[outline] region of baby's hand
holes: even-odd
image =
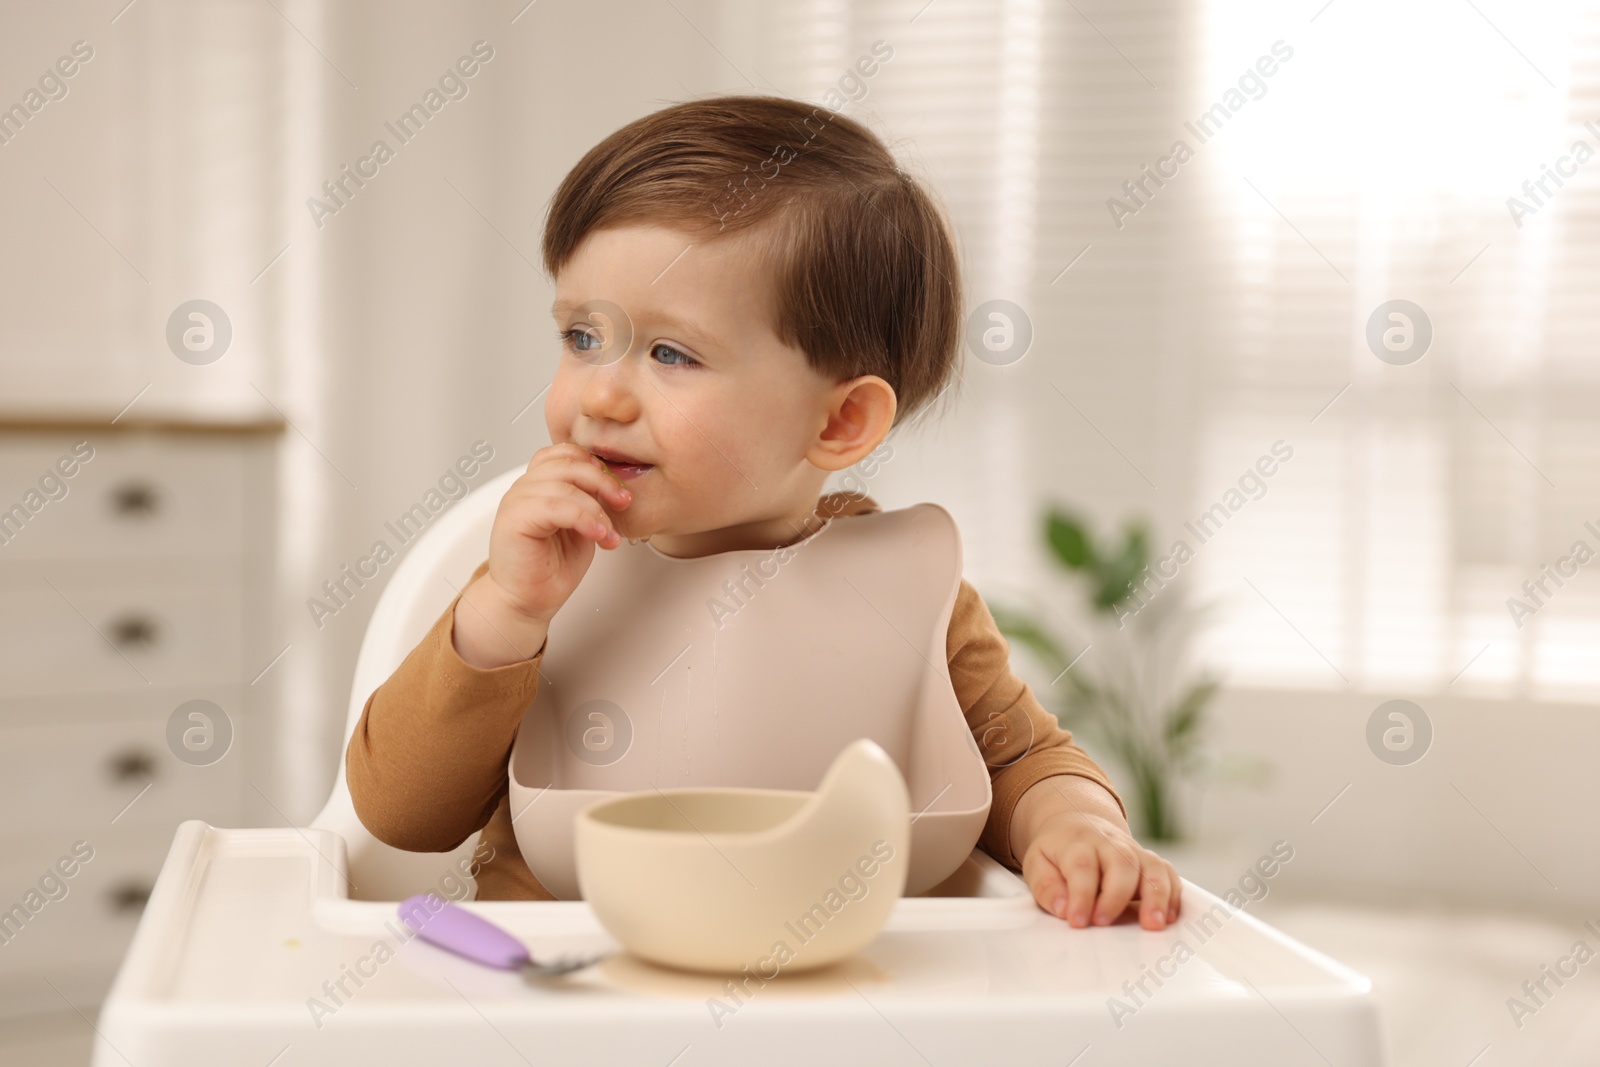
[[[1132,900],[1139,900],[1139,920],[1144,929],[1160,930],[1176,920],[1180,907],[1181,881],[1173,865],[1137,843],[1124,824],[1096,814],[1070,809],[1053,813],[1040,823],[1022,859],[1023,876],[1041,907],[1076,927],[1109,924],[1117,919]]]
[[[491,531],[488,572],[467,587],[456,610],[454,644],[463,659],[474,666],[492,668],[532,657],[543,643],[551,619],[573,593],[592,562],[595,544],[615,549],[622,540],[600,503],[602,499],[618,511],[628,506],[633,496],[597,457],[571,442],[545,447],[534,454],[525,473],[513,483],[501,500]]]

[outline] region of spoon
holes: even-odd
[[[521,941],[492,922],[433,894],[419,894],[402,901],[398,909],[399,917],[423,940],[486,966],[504,970],[519,970],[528,978],[557,977],[588,967],[606,956],[604,952],[588,956],[565,956],[550,962],[535,962]]]

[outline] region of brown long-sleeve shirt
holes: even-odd
[[[458,596],[397,669],[369,698],[346,751],[347,780],[355,809],[364,826],[380,841],[408,851],[450,851],[479,829],[494,852],[477,874],[478,899],[554,899],[529,870],[518,849],[509,811],[508,761],[521,719],[534,699],[544,647],[528,660],[487,670],[466,664],[454,649],[453,622]],[[1104,772],[1042,706],[1030,688],[1010,671],[1009,647],[975,588],[962,578],[948,629],[947,658],[952,687],[991,773],[993,801],[979,845],[1008,868],[1020,868],[1009,842],[1015,804],[1029,787],[1051,775],[1073,774],[1095,780],[1123,805]],[[847,522],[849,516],[881,510],[869,497],[825,494],[817,511]],[[487,560],[474,571],[473,579],[487,572]]]

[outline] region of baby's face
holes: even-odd
[[[681,536],[778,521],[809,514],[826,473],[806,460],[807,446],[825,426],[832,383],[811,368],[800,350],[784,344],[772,330],[770,265],[763,261],[760,240],[741,233],[710,239],[663,226],[643,224],[592,231],[559,275],[553,312],[557,331],[569,331],[544,409],[552,443],[574,442],[587,450],[646,463],[643,468],[608,463],[633,493],[631,505],[620,511],[605,507],[621,534],[635,538],[664,535],[652,542],[675,555],[721,550],[715,538],[683,541],[676,552],[670,543]]]

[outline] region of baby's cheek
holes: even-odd
[[[577,409],[577,393],[566,374],[559,370],[542,404],[547,429],[553,444],[572,440],[571,432]]]
[[[708,427],[705,438],[689,429],[694,440],[679,440],[672,449],[670,477],[662,478],[657,486],[651,486],[672,499],[702,509],[731,492],[733,482],[744,483],[740,472],[748,469],[737,442],[727,440],[724,432],[720,434],[717,427]]]

